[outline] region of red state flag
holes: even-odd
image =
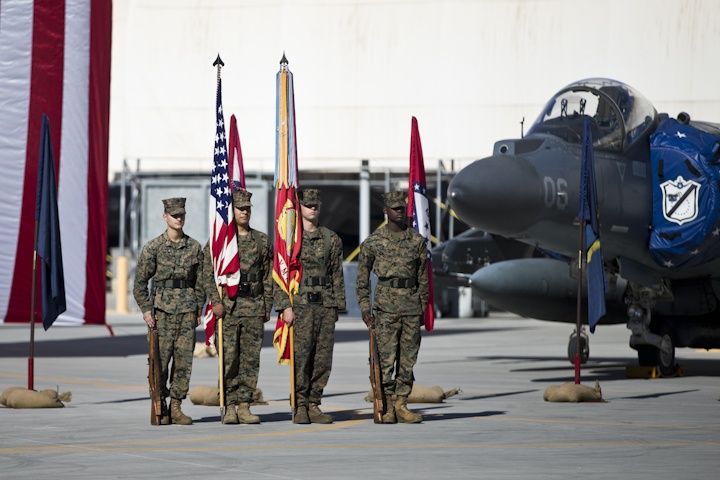
[[[431,332],[434,327],[434,293],[432,268],[431,235],[429,212],[429,204],[426,192],[426,180],[423,155],[417,119],[412,116],[409,180],[408,216],[412,218],[412,227],[424,237],[428,251],[427,263],[428,275],[428,302],[425,313],[424,322],[427,331]]]
[[[228,164],[229,174],[233,192],[237,186],[238,187],[245,189],[245,180],[243,164],[243,160],[236,118],[234,114],[231,117],[231,121],[229,135],[229,159]]]

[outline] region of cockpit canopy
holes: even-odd
[[[621,152],[628,148],[652,126],[656,124],[657,112],[651,103],[633,88],[625,84],[611,79],[595,78],[578,81],[571,84],[559,91],[546,105],[542,113],[529,130],[527,134],[541,133],[553,135],[569,143],[582,144],[584,117],[589,119],[595,147],[602,150]]]

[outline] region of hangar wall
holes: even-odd
[[[526,132],[545,102],[564,85],[584,77],[603,76],[627,82],[672,116],[684,109],[694,118],[720,122],[720,91],[716,86],[720,66],[713,60],[720,42],[720,2],[713,0],[459,0],[453,1],[387,0],[114,0],[110,140],[110,177],[120,170],[124,159],[134,163],[139,158],[141,170],[206,170],[212,159],[216,70],[211,66],[219,51],[223,59],[223,97],[227,123],[232,112],[237,116],[246,171],[270,172],[274,169],[275,77],[284,50],[295,78],[299,169],[358,170],[362,159],[370,159],[371,168],[407,169],[411,115],[418,117],[428,171],[436,169],[437,159],[455,159],[457,168],[491,153],[495,140],[519,136],[523,116]]]

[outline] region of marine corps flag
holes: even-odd
[[[300,220],[297,195],[298,171],[296,146],[293,77],[288,68],[288,62],[284,54],[276,78],[277,95],[276,126],[276,158],[275,185],[277,189],[276,206],[275,241],[273,269],[273,278],[280,288],[288,294],[291,306],[299,286],[302,269],[299,259],[302,235],[302,225]],[[274,346],[278,349],[278,363],[289,365],[291,356],[288,327],[279,314],[273,339]]]
[[[434,327],[434,297],[431,248],[431,235],[428,200],[426,193],[426,179],[424,167],[424,161],[417,120],[412,116],[410,159],[409,180],[408,217],[412,217],[412,227],[424,237],[428,251],[427,261],[428,279],[428,303],[425,310],[424,323],[427,331],[431,332]]]
[[[585,227],[585,245],[583,245],[583,252],[586,258],[587,272],[588,307],[588,322],[590,330],[593,334],[599,319],[606,314],[605,297],[605,290],[606,280],[600,243],[600,234],[594,166],[593,143],[589,122],[585,118],[583,141],[580,192],[580,204],[578,216]]]

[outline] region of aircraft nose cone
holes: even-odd
[[[479,229],[498,234],[509,235],[520,233],[534,222],[542,205],[542,183],[532,165],[526,159],[504,155],[497,155],[473,163],[462,170],[453,178],[448,189],[448,197],[453,209],[462,220]]]

